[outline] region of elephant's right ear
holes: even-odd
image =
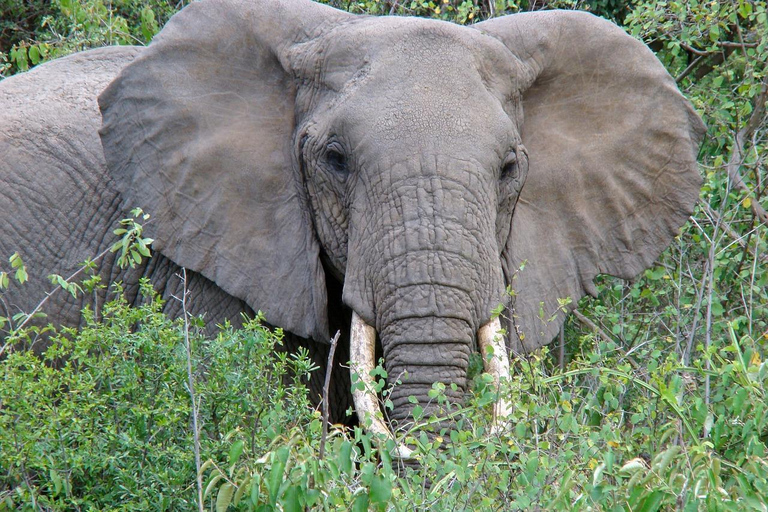
[[[287,69],[287,52],[296,44],[307,41],[352,15],[306,0],[241,1],[205,0],[191,4],[171,19],[149,47],[131,65],[127,66],[98,99],[103,117],[101,136],[107,163],[128,208],[139,206],[154,217],[149,231],[155,239],[154,248],[179,265],[201,273],[230,294],[263,311],[267,321],[305,337],[328,341],[327,304],[324,274],[308,211],[303,204],[293,154],[295,81]]]

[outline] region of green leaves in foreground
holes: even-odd
[[[732,336],[710,352],[710,358],[687,368],[660,352],[653,355],[652,371],[631,366],[611,344],[600,343],[601,358],[576,358],[565,371],[547,375],[544,355],[513,362],[513,378],[505,390],[514,410],[503,435],[489,435],[488,397],[495,392],[482,375],[476,376],[476,388],[455,429],[430,438],[419,432],[411,433],[421,466],[394,468],[388,453],[375,451],[376,442],[358,429],[348,433],[338,430],[331,432],[327,459],[320,460],[317,451],[321,427],[317,416],[274,438],[267,451],[242,460],[227,469],[207,465],[206,476],[209,482],[208,499],[223,492],[230,510],[499,510],[614,510],[618,511],[697,510],[765,510],[764,497],[768,495],[768,415],[764,398],[768,373],[754,340]],[[709,375],[709,403],[705,384]]]
[[[330,429],[325,457],[320,459],[321,418],[308,404],[304,387],[284,384],[288,374],[305,375],[306,357],[291,358],[279,351],[280,336],[251,321],[241,330],[224,329],[214,340],[193,333],[193,364],[200,414],[205,508],[215,510],[499,510],[695,510],[763,510],[768,488],[768,413],[765,397],[768,372],[760,343],[747,336],[716,339],[691,366],[682,366],[675,355],[652,349],[636,353],[645,363],[637,366],[612,342],[597,342],[595,349],[576,356],[563,371],[550,368],[546,352],[512,362],[512,379],[502,390],[514,408],[501,434],[490,435],[490,405],[497,392],[485,374],[476,375],[466,407],[453,407],[456,428],[429,436],[416,429],[405,439],[418,452],[419,464],[406,467],[390,458],[391,443],[385,445],[360,430]],[[80,332],[65,331],[39,356],[30,351],[12,351],[0,364],[0,510],[54,509],[189,510],[196,508],[195,470],[182,324],[166,319],[145,283],[146,306],[132,309],[119,299],[104,306],[103,323],[90,322]],[[438,386],[433,398],[451,408]]]
[[[195,473],[186,364],[182,323],[169,320],[159,311],[162,305],[146,282],[142,286],[146,304],[139,308],[128,307],[122,299],[105,304],[101,324],[89,319],[81,331],[66,330],[52,339],[46,351],[38,356],[31,350],[10,350],[0,362],[0,510],[112,510],[192,510],[196,508]],[[192,331],[194,377],[200,412],[202,457],[223,465],[236,462],[244,454],[263,453],[269,444],[268,429],[291,428],[310,414],[304,388],[282,384],[288,372],[301,376],[305,361],[276,352],[282,337],[251,320],[240,330],[225,328],[217,338],[207,339]]]

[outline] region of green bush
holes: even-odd
[[[402,467],[388,455],[394,446],[376,452],[377,441],[358,429],[346,434],[336,430],[328,440],[330,456],[321,460],[318,455],[321,426],[319,419],[285,432],[266,452],[245,457],[227,467],[208,468],[208,498],[224,510],[232,502],[237,510],[421,510],[614,510],[618,511],[695,510],[764,510],[768,487],[768,417],[765,400],[768,366],[760,359],[754,340],[732,336],[731,341],[712,347],[707,360],[711,368],[681,366],[675,356],[655,351],[648,354],[647,367],[635,367],[616,346],[601,341],[596,351],[576,357],[563,372],[547,373],[546,353],[513,363],[513,379],[502,389],[515,408],[501,435],[491,431],[488,406],[496,395],[486,374],[477,376],[470,402],[457,413],[457,428],[432,439],[415,429],[403,439],[417,450],[418,467]],[[705,405],[705,376],[712,377],[710,408]]]
[[[170,321],[160,311],[162,304],[145,282],[142,291],[149,302],[140,308],[131,308],[119,297],[103,307],[103,318],[98,324],[87,314],[87,325],[78,332],[67,329],[54,336],[46,352],[37,356],[32,350],[12,351],[0,363],[0,510],[112,510],[189,510],[196,507],[194,441],[191,420],[192,413],[183,321]],[[198,409],[201,457],[223,464],[231,454],[231,443],[239,444],[244,454],[261,453],[273,437],[293,425],[306,423],[312,416],[305,389],[301,385],[285,386],[286,375],[304,376],[310,367],[306,357],[290,356],[275,349],[281,342],[281,332],[267,330],[255,319],[236,332],[226,326],[214,340],[198,336],[198,327],[191,327],[193,383]]]

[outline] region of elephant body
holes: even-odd
[[[181,267],[159,252],[134,267],[120,268],[116,254],[109,250],[118,238],[112,232],[135,205],[126,204],[107,170],[98,131],[102,121],[96,98],[123,67],[134,59],[142,47],[106,47],[76,54],[47,63],[31,71],[0,82],[0,102],[5,108],[0,114],[0,161],[7,165],[0,165],[0,211],[6,212],[0,245],[0,254],[5,258],[18,251],[27,267],[30,281],[22,285],[12,283],[9,292],[0,296],[0,315],[9,318],[18,313],[32,311],[54,287],[46,277],[53,272],[66,278],[81,269],[85,260],[96,258],[96,272],[105,284],[120,282],[127,302],[139,306],[144,299],[139,292],[139,279],[148,278],[164,303],[163,310],[171,317],[181,316],[184,287]],[[201,274],[187,269],[186,280],[189,314],[204,316],[209,334],[226,321],[238,327],[245,315],[252,318],[256,312],[243,301],[229,294]],[[51,295],[42,309],[46,316],[33,322],[39,325],[82,326],[81,310],[88,305],[97,312],[111,294],[106,287],[74,297],[62,290]],[[303,346],[321,371],[310,383],[312,401],[318,404],[329,347],[286,332],[283,341],[284,349],[293,352]],[[332,389],[331,416],[332,421],[350,421],[346,414],[351,404],[349,377],[338,363]],[[342,312],[328,321],[337,328],[347,333],[350,314]],[[339,362],[348,360],[348,348],[342,345],[335,360]],[[45,349],[45,338],[34,340],[37,350]]]
[[[564,318],[543,322],[566,296],[574,302],[595,289],[592,280],[600,272],[630,279],[652,264],[691,212],[701,185],[695,159],[704,126],[651,51],[610,23],[585,13],[559,11],[513,15],[466,27],[417,18],[359,17],[305,0],[202,0],[176,14],[149,47],[99,49],[58,60],[0,84],[0,209],[7,217],[0,227],[0,254],[20,251],[35,281],[2,297],[8,311],[29,310],[43,298],[47,273],[66,274],[115,243],[110,231],[136,206],[153,215],[146,227],[156,255],[137,269],[119,270],[110,252],[97,263],[105,282],[121,279],[133,301],[139,276],[148,276],[161,291],[170,314],[179,314],[180,268],[188,269],[191,310],[214,324],[262,309],[268,322],[287,330],[287,349],[305,345],[318,365],[324,368],[328,340],[337,329],[343,333],[336,364],[366,359],[382,354],[393,390],[390,425],[409,425],[413,405],[437,411],[428,395],[433,383],[443,383],[452,402],[463,399],[469,355],[493,342],[491,311],[504,301],[507,286],[516,290],[506,309],[507,338],[496,351],[527,352],[550,342]],[[51,298],[45,309],[53,323],[77,324],[83,303],[61,294]],[[335,419],[340,419],[349,401],[349,372],[334,369]],[[370,397],[355,396],[357,412]],[[489,364],[500,379],[505,365]],[[321,377],[310,382],[317,398]],[[103,292],[84,301],[104,301]]]
[[[107,251],[118,238],[111,234],[131,208],[122,199],[107,171],[98,135],[101,119],[96,100],[99,94],[124,66],[131,62],[141,49],[129,46],[99,49],[63,58],[2,82],[0,88],[0,102],[6,107],[0,114],[0,160],[7,164],[0,167],[0,180],[4,185],[0,198],[0,211],[5,212],[3,236],[0,240],[0,253],[7,257],[18,251],[27,266],[30,282],[3,299],[4,317],[32,311],[52,287],[46,276],[54,272],[65,277],[82,267],[84,261],[106,252],[96,263],[105,283],[122,281],[129,301],[138,303],[138,282],[141,277],[149,277],[166,302],[169,313],[178,314],[181,305],[172,296],[181,297],[180,267],[160,254],[135,268],[119,269],[116,254]],[[238,320],[240,312],[252,311],[246,304],[225,293],[213,283],[197,273],[190,272],[187,285],[194,298],[190,303],[197,313],[206,313],[211,321],[220,323],[226,319]],[[45,305],[46,321],[58,325],[78,325],[81,309],[88,303],[103,303],[108,293],[103,289],[75,300],[67,293],[53,294]]]

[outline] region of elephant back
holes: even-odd
[[[14,283],[2,297],[0,315],[9,317],[19,312],[30,312],[52,287],[46,276],[52,273],[67,276],[81,266],[85,259],[95,257],[106,245],[114,223],[121,215],[119,197],[107,174],[98,131],[101,121],[96,97],[113,79],[120,69],[134,59],[141,47],[110,47],[79,53],[43,64],[26,73],[13,76],[0,82],[0,210],[0,261],[7,262],[10,255],[18,251],[27,267],[30,281],[22,286]],[[66,298],[49,299],[45,307],[50,322],[78,317],[83,303]]]

